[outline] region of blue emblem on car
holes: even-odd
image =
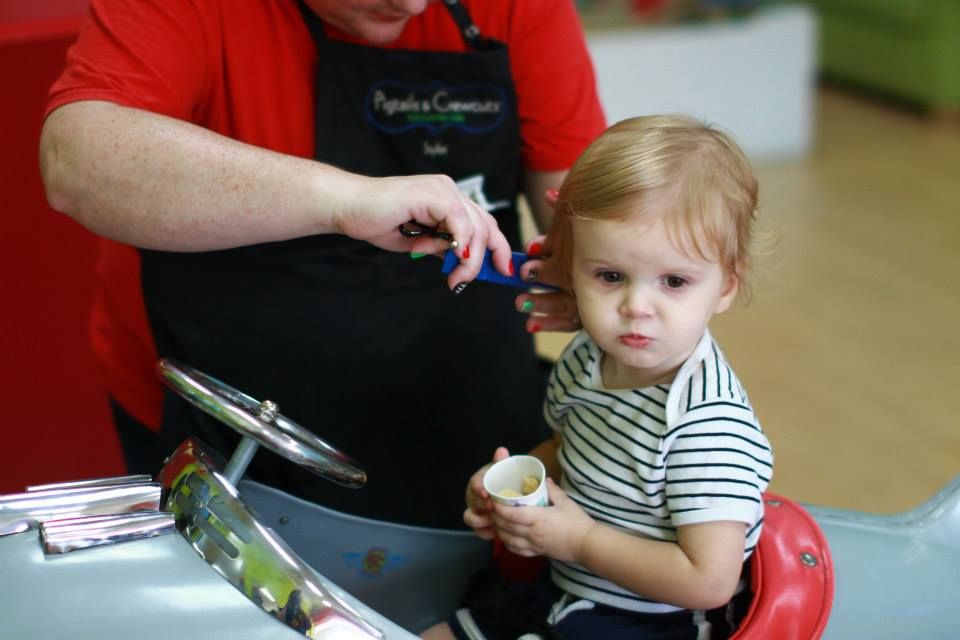
[[[343,553],[342,556],[346,564],[350,567],[357,570],[360,575],[369,578],[377,578],[408,563],[409,556],[393,555],[385,547],[371,547],[365,551]]]

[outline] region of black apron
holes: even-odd
[[[179,358],[259,399],[275,400],[283,413],[356,458],[369,474],[368,486],[359,490],[343,489],[263,450],[257,454],[248,476],[343,512],[401,523],[462,529],[465,485],[471,473],[489,460],[498,444],[522,453],[549,436],[541,414],[546,379],[522,315],[513,308],[514,289],[476,282],[457,297],[448,290],[438,259],[386,252],[342,236],[326,235],[205,253],[141,252],[144,296],[159,355]],[[495,217],[513,247],[520,242],[515,205],[520,183],[520,143],[516,101],[506,45],[480,36],[462,5],[445,3],[471,49],[466,53],[389,50],[329,40],[313,13],[301,6],[319,51],[316,86],[316,159],[353,172],[373,176],[444,173],[456,180],[481,175],[483,196],[498,207]],[[168,393],[164,405],[164,429],[196,435],[227,455],[238,440],[228,429]]]

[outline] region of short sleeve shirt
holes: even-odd
[[[679,526],[716,521],[737,521],[746,524],[745,560],[752,553],[761,532],[764,513],[762,495],[772,474],[772,453],[743,388],[708,332],[670,384],[638,389],[605,389],[600,372],[601,350],[582,332],[566,349],[551,374],[545,409],[548,424],[563,436],[558,455],[563,471],[562,489],[593,518],[608,525],[647,538],[675,542]],[[653,613],[676,611],[677,607],[640,597],[571,563],[553,561],[552,580],[570,594],[620,608]]]

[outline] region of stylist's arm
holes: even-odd
[[[450,178],[438,175],[374,178],[349,173],[319,162],[282,154],[245,144],[177,119],[107,102],[80,101],[57,108],[46,120],[41,135],[40,164],[50,205],[100,235],[144,248],[171,251],[206,251],[336,232],[393,251],[437,253],[451,247],[446,241],[431,237],[407,238],[398,232],[399,225],[410,220],[446,229],[456,241],[461,264],[448,275],[449,286],[474,279],[480,268],[485,249],[493,250],[495,266],[504,274],[509,273],[510,250],[493,217],[461,193]]]

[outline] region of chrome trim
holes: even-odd
[[[48,554],[61,554],[82,549],[159,536],[177,532],[173,514],[157,511],[126,514],[87,516],[47,521],[40,526],[40,535],[44,550]]]
[[[159,509],[161,497],[160,483],[137,483],[60,489],[41,489],[30,492],[0,496],[0,536],[23,532],[48,520],[69,518],[90,515],[128,513],[140,511],[155,511]]]
[[[215,465],[197,440],[189,439],[176,450],[160,473],[165,495],[164,508],[175,515],[177,529],[211,567],[266,612],[310,638],[354,638],[381,639],[385,635],[353,607],[327,588],[323,578],[296,554],[278,535],[258,521],[240,498],[235,487],[216,471]]]
[[[195,406],[272,451],[340,485],[353,488],[362,487],[366,481],[366,474],[350,457],[278,412],[275,404],[267,399],[262,403],[220,381],[197,370],[171,359],[161,359],[156,366],[157,373],[165,384]],[[242,473],[233,472],[232,477],[239,477]]]
[[[116,485],[139,484],[148,483],[152,481],[152,476],[145,474],[130,475],[55,483],[28,486],[24,489],[27,493],[31,492],[60,489],[81,488],[97,487],[101,486]]]

